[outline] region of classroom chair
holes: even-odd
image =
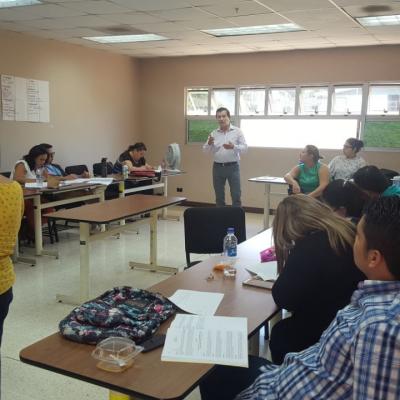
[[[102,174],[102,163],[100,162],[98,163],[94,163],[93,166],[93,175],[96,176],[101,176]],[[108,161],[107,164],[107,173],[108,175],[113,173],[113,163],[110,161]]]
[[[245,213],[243,209],[239,207],[195,207],[184,210],[184,216],[185,246],[187,269],[201,261],[190,262],[190,253],[203,254],[221,254],[223,251],[223,240],[227,232],[227,228],[232,227],[235,229],[235,235],[240,243],[246,240],[246,236]]]
[[[84,171],[89,172],[88,167],[85,165],[84,164],[80,165],[66,166],[65,171],[66,175],[75,174],[75,175],[79,175],[83,174]]]

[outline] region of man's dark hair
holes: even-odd
[[[44,147],[40,145],[36,145],[31,148],[28,154],[23,157],[23,158],[27,163],[32,172],[35,168],[35,160],[38,156],[42,155],[46,155],[47,157],[47,151]]]
[[[337,179],[329,183],[322,193],[323,200],[331,207],[335,209],[342,207],[346,208],[346,213],[348,217],[361,218],[364,206],[368,198],[366,194],[353,183],[350,181],[341,179]]]
[[[364,229],[364,233],[366,240],[368,250],[374,249],[379,251],[382,255],[390,272],[400,281],[400,197],[395,196],[389,197],[382,197],[375,201],[368,204],[364,211],[365,220]]]
[[[219,107],[216,111],[216,117],[217,115],[217,114],[222,112],[224,111],[226,112],[228,117],[230,118],[230,111],[225,107]]]
[[[383,193],[390,185],[390,182],[380,170],[375,166],[371,165],[360,168],[354,175],[353,179],[356,185],[360,187],[361,189],[379,194]]]
[[[128,151],[135,151],[133,150],[140,151],[147,151],[147,149],[144,143],[142,142],[138,142],[133,145],[131,145],[129,146]]]
[[[43,147],[47,150],[51,149],[53,146],[53,145],[46,143],[41,143],[39,146]]]

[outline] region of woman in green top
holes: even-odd
[[[307,145],[300,154],[300,164],[296,166],[284,176],[285,181],[292,186],[293,194],[304,193],[312,197],[320,197],[324,189],[329,183],[329,169],[327,165],[320,163],[319,159],[322,158],[317,147],[312,145]]]

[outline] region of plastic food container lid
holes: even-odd
[[[100,361],[97,365],[98,368],[113,372],[119,372],[129,368],[132,364],[134,359],[139,353],[143,351],[143,347],[136,345],[135,342],[130,339],[121,337],[110,337],[98,343],[92,353],[92,357]]]

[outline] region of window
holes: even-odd
[[[388,83],[322,84],[295,85],[286,87],[282,85],[271,86],[213,87],[186,88],[186,123],[187,143],[204,143],[211,131],[218,127],[215,118],[216,109],[220,107],[227,107],[231,114],[231,122],[243,129],[249,146],[264,147],[301,148],[307,144],[313,144],[324,149],[340,149],[347,137],[360,137],[367,148],[382,148],[400,152],[400,82]]]
[[[213,89],[211,93],[211,114],[215,116],[217,108],[223,107],[227,108],[230,112],[231,116],[235,114],[235,89]]]
[[[358,115],[361,114],[362,100],[362,86],[356,87],[335,87],[334,90],[332,100],[332,115],[347,115],[354,114]]]
[[[376,85],[371,86],[369,91],[368,108],[368,115],[400,115],[400,85],[384,85],[380,86]]]
[[[327,115],[328,91],[328,87],[314,87],[312,88],[300,88],[300,98],[299,111],[300,115]]]
[[[240,112],[239,110],[240,115],[264,115],[265,111],[265,88],[260,89],[241,89],[240,92]]]
[[[241,128],[245,136],[247,145],[256,147],[302,148],[308,144],[313,144],[322,149],[341,149],[347,138],[357,136],[358,119],[300,119],[241,119]]]
[[[269,115],[295,115],[295,108],[296,88],[273,88],[269,90],[268,101],[268,111]]]
[[[208,115],[208,89],[201,89],[197,90],[187,90],[186,107],[186,115]]]

